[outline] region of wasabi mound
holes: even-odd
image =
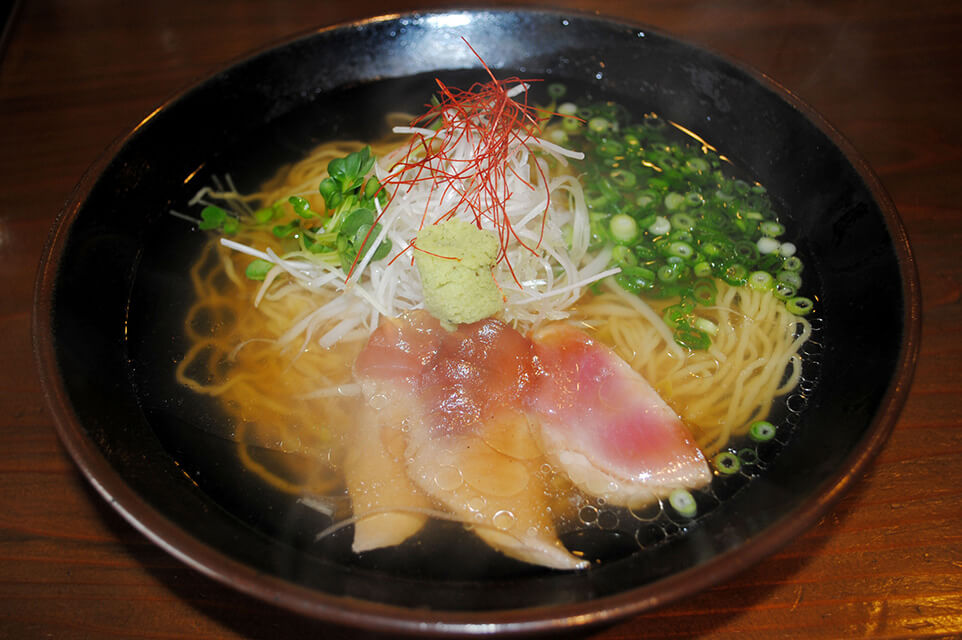
[[[455,325],[474,322],[492,316],[503,308],[504,299],[492,273],[499,249],[498,238],[492,233],[460,219],[452,219],[426,227],[418,234],[415,245],[415,262],[422,284],[426,309],[444,323]]]

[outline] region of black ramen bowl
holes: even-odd
[[[920,301],[915,266],[897,212],[869,168],[822,118],[771,81],[730,61],[645,27],[592,17],[549,12],[492,10],[410,14],[322,29],[247,58],[169,101],[114,146],[83,178],[49,237],[36,288],[35,344],[43,382],[62,440],[81,469],[107,500],[144,534],[185,563],[248,594],[314,618],[376,630],[425,634],[554,631],[609,621],[660,606],[723,580],[777,549],[814,523],[858,477],[887,438],[906,396],[919,345]],[[378,136],[386,109],[418,110],[431,94],[435,75],[459,85],[486,78],[463,36],[497,74],[563,81],[594,97],[615,99],[640,114],[655,112],[696,132],[765,186],[806,263],[806,282],[818,305],[804,384],[780,410],[794,426],[793,434],[759,474],[688,526],[648,549],[608,539],[608,560],[585,572],[558,572],[504,560],[468,536],[432,547],[424,540],[388,553],[358,559],[337,544],[317,545],[317,524],[265,488],[243,488],[243,470],[227,456],[218,456],[217,409],[174,385],[171,364],[181,348],[179,330],[191,293],[187,268],[206,236],[168,212],[186,209],[189,198],[215,175],[231,174],[241,190],[251,189],[274,168],[327,139]],[[460,568],[458,558],[487,559]]]

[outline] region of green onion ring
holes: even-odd
[[[749,429],[749,437],[756,442],[767,442],[774,438],[776,431],[775,426],[770,422],[764,420],[760,420],[752,423]]]
[[[741,470],[741,460],[733,453],[729,451],[722,451],[715,455],[712,461],[713,465],[720,475],[733,475],[737,473]]]
[[[697,504],[694,498],[690,492],[684,489],[675,489],[669,496],[669,503],[674,510],[680,515],[687,518],[693,518],[697,513]]]

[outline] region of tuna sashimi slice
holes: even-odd
[[[508,556],[534,564],[561,569],[579,569],[588,563],[569,552],[559,541],[545,493],[544,479],[536,473],[543,460],[522,399],[531,377],[532,358],[530,341],[503,323],[489,319],[447,332],[428,314],[415,312],[402,318],[383,320],[355,362],[355,374],[366,402],[376,415],[361,418],[376,434],[394,423],[401,424],[406,446],[398,486],[412,484],[450,517],[466,524],[489,545]],[[374,496],[359,504],[393,502]],[[381,485],[390,497],[397,488]]]
[[[531,333],[539,375],[529,402],[540,423],[540,434],[545,454],[567,474],[573,483],[588,494],[604,498],[616,505],[635,504],[646,496],[664,497],[677,488],[696,488],[710,483],[712,475],[705,458],[682,421],[645,379],[609,348],[595,341],[573,325],[555,322]]]

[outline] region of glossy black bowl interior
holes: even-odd
[[[898,216],[869,170],[828,125],[772,82],[710,53],[645,28],[590,17],[542,12],[479,11],[408,15],[322,30],[251,57],[184,93],[147,118],[86,175],[51,235],[37,285],[36,346],[47,393],[63,440],[78,464],[107,499],[150,538],[191,565],[248,593],[311,616],[371,628],[428,633],[548,630],[603,621],[645,610],[718,582],[770,552],[808,526],[854,481],[890,431],[907,392],[918,344],[919,298],[915,270]],[[808,389],[795,436],[763,475],[658,552],[634,553],[581,573],[554,572],[494,559],[490,567],[463,575],[445,575],[442,563],[419,564],[428,555],[487,553],[479,544],[361,562],[342,552],[313,548],[305,531],[283,533],[258,520],[273,496],[251,493],[247,502],[222,496],[217,488],[237,471],[228,465],[202,471],[192,452],[209,445],[204,427],[217,412],[199,414],[174,388],[161,363],[179,348],[171,329],[190,294],[186,269],[203,236],[172,216],[211,175],[232,172],[242,187],[252,187],[274,166],[331,137],[372,136],[387,104],[415,109],[430,95],[434,74],[457,80],[483,80],[478,61],[460,39],[463,35],[497,73],[564,80],[645,111],[654,111],[695,131],[768,187],[807,263],[806,277],[817,292],[819,369]]]

